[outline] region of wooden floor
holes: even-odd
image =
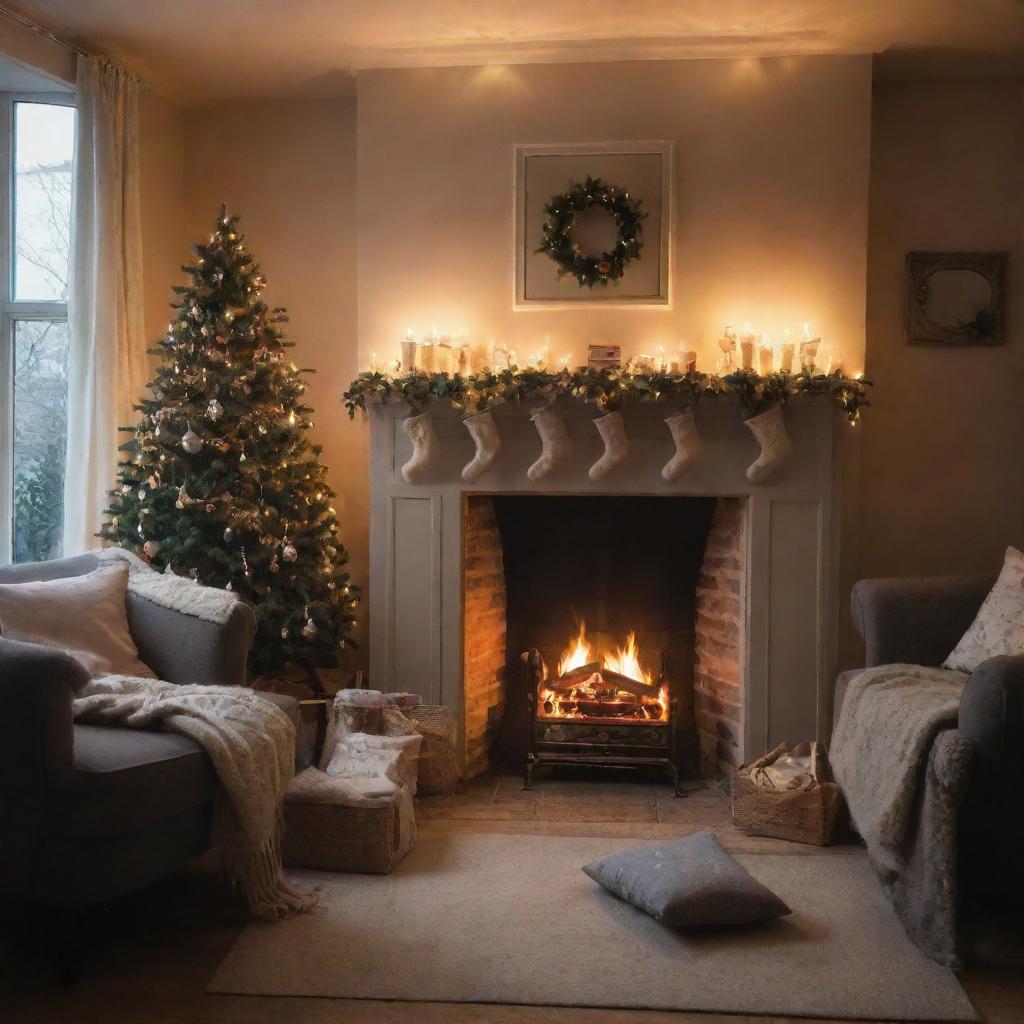
[[[234,893],[227,886],[214,857],[207,857],[150,888],[117,901],[93,916],[90,958],[83,981],[68,989],[52,981],[39,926],[33,919],[6,920],[0,972],[0,1022],[7,1024],[319,1024],[342,1022],[353,1024],[628,1024],[717,1024],[721,1022],[769,1024],[779,1018],[634,1011],[243,996],[205,995],[203,988],[243,928],[246,919]],[[635,781],[540,779],[532,792],[522,792],[518,778],[479,779],[454,796],[421,801],[418,813],[423,830],[474,831],[560,835],[603,835],[630,838],[668,838],[712,828],[734,852],[783,852],[798,856],[821,850],[742,835],[729,825],[727,799],[716,789],[700,785],[685,799],[675,799],[666,785]],[[989,1024],[1024,1024],[1024,976],[1018,970],[970,969],[961,978],[982,1019]]]

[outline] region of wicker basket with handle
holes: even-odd
[[[766,755],[737,769],[732,778],[732,823],[748,834],[782,839],[823,846],[845,837],[845,804],[840,789],[833,781],[824,751],[816,744],[809,744],[814,784],[806,788],[792,789],[768,789],[754,781],[760,769],[771,764],[781,756],[791,752],[788,744],[782,744]]]
[[[421,705],[400,710],[412,722],[423,736],[418,763],[417,794],[421,796],[439,795],[452,793],[457,785],[459,776],[455,746],[455,720],[451,711],[444,706]]]

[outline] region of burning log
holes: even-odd
[[[602,674],[600,662],[594,661],[572,669],[561,676],[552,684],[552,688],[567,688],[585,681],[595,674]]]

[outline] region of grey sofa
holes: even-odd
[[[217,778],[204,751],[188,738],[171,733],[73,724],[71,712],[72,696],[88,679],[82,666],[60,651],[0,638],[0,693],[4,709],[0,719],[0,899],[66,910],[84,908],[142,886],[204,852],[210,845],[212,804]],[[241,603],[223,626],[161,607],[130,593],[126,600],[129,627],[142,658],[162,679],[176,683],[245,684],[247,655],[257,627],[252,609]],[[48,562],[0,567],[0,584],[84,575],[99,564],[92,554]],[[299,706],[292,698],[265,694],[299,725]]]
[[[980,665],[968,680],[961,702],[957,733],[971,744],[970,770],[958,820],[957,877],[960,895],[974,902],[1024,908],[1024,872],[1021,868],[1021,851],[1024,847],[1024,658],[1023,654],[993,658]],[[865,666],[899,663],[939,666],[971,623],[996,578],[987,576],[908,579],[880,579],[859,581],[852,590],[853,619],[865,643]],[[840,674],[835,690],[834,716],[837,720],[848,683],[856,671]]]

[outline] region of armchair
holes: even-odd
[[[0,717],[0,900],[64,909],[84,908],[137,888],[166,874],[209,848],[216,776],[206,753],[189,738],[171,733],[73,724],[71,709],[72,696],[88,681],[84,668],[61,651],[0,638],[0,694],[5,712]],[[256,628],[254,612],[241,602],[225,624],[217,624],[156,605],[129,592],[126,599],[129,626],[141,657],[160,677],[173,683],[245,684],[246,661]],[[84,575],[99,565],[94,554],[46,562],[0,568],[0,584]],[[298,704],[292,698],[263,694],[287,712],[298,726]]]
[[[958,820],[958,881],[962,895],[1024,907],[1024,873],[1020,869],[1020,851],[1024,846],[1024,655],[994,657],[982,663],[968,679],[961,701],[957,734],[972,745],[971,769]],[[852,592],[853,619],[865,643],[865,667],[895,662],[939,666],[969,627],[994,582],[994,576],[881,579],[858,581]],[[834,713],[837,718],[853,671],[840,674],[835,690]]]

